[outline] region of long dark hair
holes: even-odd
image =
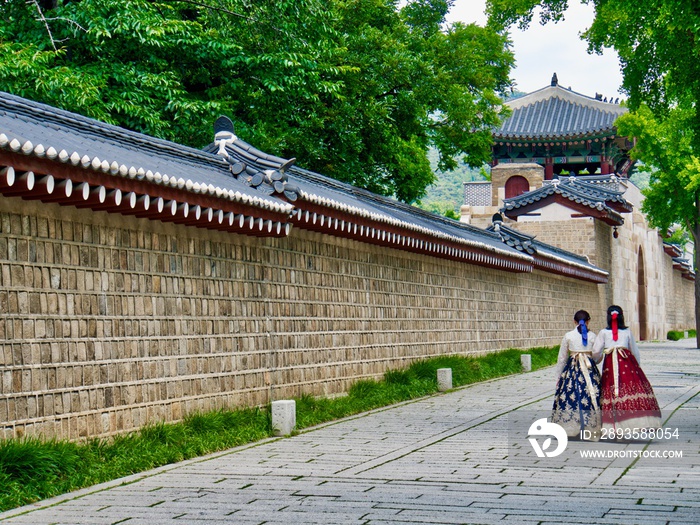
[[[619,314],[617,318],[618,329],[625,329],[627,328],[624,317],[624,313],[621,307],[616,305],[611,305],[607,310],[607,327],[610,331],[612,328],[612,312],[616,310]]]
[[[574,316],[574,321],[578,324],[577,329],[579,333],[582,333],[582,330],[580,324],[579,324],[581,320],[586,321],[590,321],[590,316],[588,312],[584,310],[580,310],[576,312]]]

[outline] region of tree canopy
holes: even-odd
[[[408,0],[399,9],[397,0],[280,0],[272,3],[243,0],[10,0],[0,3],[0,89],[133,130],[200,148],[212,140],[212,124],[220,113],[232,117],[240,137],[263,150],[284,157],[296,157],[298,165],[409,203],[421,197],[434,177],[426,154],[431,144],[440,152],[440,169],[451,169],[460,155],[472,166],[479,166],[490,156],[491,130],[504,110],[499,95],[507,89],[513,57],[504,34],[473,25],[446,25],[445,16],[454,0]]]
[[[649,188],[644,192],[646,197],[642,206],[652,224],[664,232],[669,231],[674,224],[680,224],[689,232],[700,236],[700,226],[696,210],[700,180],[700,162],[692,147],[692,134],[686,133],[689,126],[688,120],[692,118],[694,112],[686,108],[673,108],[665,119],[660,119],[655,116],[648,106],[644,105],[635,112],[626,114],[618,118],[617,125],[620,133],[637,139],[632,155],[651,168]]]

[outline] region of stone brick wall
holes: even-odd
[[[638,338],[650,339],[663,339],[669,330],[689,329],[695,327],[694,310],[694,282],[681,278],[681,273],[673,268],[672,259],[663,251],[663,242],[656,230],[649,227],[643,215],[638,211],[625,215],[625,222],[618,230],[618,238],[612,238],[612,227],[591,218],[577,218],[564,221],[544,221],[518,222],[510,221],[509,225],[544,242],[588,258],[591,263],[610,272],[609,282],[602,287],[600,312],[604,312],[609,304],[618,304],[625,310],[626,320]],[[641,301],[646,301],[646,324],[643,331],[640,316]],[[640,292],[639,279],[644,283]],[[640,251],[643,262],[640,266]]]
[[[297,229],[287,239],[259,238],[224,233],[0,196],[0,437],[41,434],[73,439],[88,436],[105,436],[135,429],[151,421],[176,421],[188,413],[228,406],[255,406],[301,394],[326,395],[341,393],[357,380],[380,377],[386,369],[403,367],[415,360],[436,355],[482,353],[511,347],[526,348],[559,343],[576,308],[595,309],[600,302],[599,286],[543,273],[515,274],[345,240]]]
[[[505,196],[505,185],[509,178],[517,175],[526,178],[530,186],[530,190],[536,189],[542,186],[544,178],[544,171],[542,167],[535,163],[505,163],[493,166],[491,170],[492,192],[492,199],[491,206],[502,207]]]
[[[591,218],[575,218],[564,221],[538,221],[520,222],[510,221],[509,225],[529,235],[535,236],[537,240],[563,249],[575,254],[586,257],[594,265],[609,272],[612,265],[611,228],[607,225]],[[614,275],[610,274],[608,284],[599,285],[598,296],[599,302],[594,309],[588,310],[595,325],[598,320],[602,328],[605,324],[605,318],[603,314],[613,299],[612,294]]]
[[[587,257],[591,263],[598,265],[597,259],[607,260],[608,253],[600,254],[597,245],[599,238],[597,221],[588,217],[583,218],[575,218],[564,221],[508,221],[509,225],[529,235],[533,235],[538,240],[578,255]],[[598,266],[607,270],[606,266]]]

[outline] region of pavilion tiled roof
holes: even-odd
[[[503,213],[512,218],[555,201],[567,206],[572,206],[584,212],[601,219],[612,225],[621,225],[624,221],[620,213],[632,212],[632,204],[625,199],[622,191],[607,189],[616,183],[616,175],[606,176],[610,183],[604,185],[601,177],[595,182],[583,180],[579,177],[567,177],[545,182],[542,187],[522,194],[516,197],[504,200]]]
[[[506,243],[499,234],[429,213],[412,206],[337,181],[294,165],[294,159],[285,159],[265,153],[236,137],[228,119],[217,120],[215,141],[203,151],[157,139],[4,93],[0,93],[0,194],[44,201],[247,235],[285,237],[293,227],[467,263],[518,272],[529,272],[536,266],[533,257]],[[561,252],[557,266],[575,268],[579,263],[575,256]]]
[[[553,82],[552,85],[505,103],[512,110],[511,114],[494,133],[495,140],[550,140],[582,138],[586,136],[599,136],[612,134],[614,130],[614,121],[628,110],[618,104],[589,97],[564,88]]]

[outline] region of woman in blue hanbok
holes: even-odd
[[[574,317],[576,328],[565,334],[560,347],[556,371],[558,378],[553,406],[552,421],[563,427],[569,437],[583,437],[587,439],[599,440],[601,423],[600,398],[600,375],[596,363],[600,361],[601,355],[594,355],[593,350],[596,334],[587,330],[590,316],[585,310],[579,310]]]

